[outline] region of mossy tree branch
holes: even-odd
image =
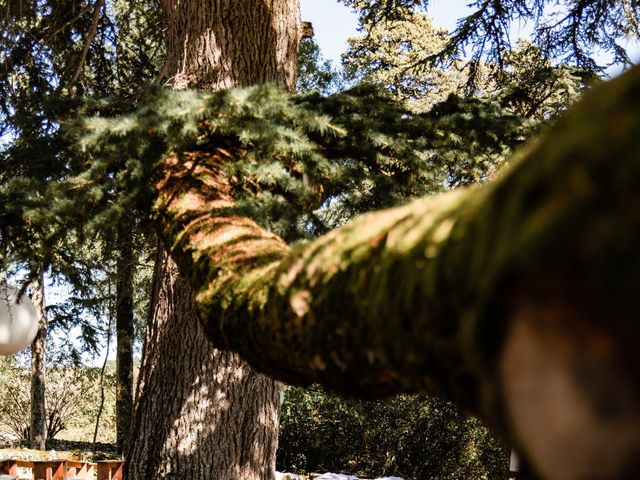
[[[517,154],[512,168],[496,181],[487,185],[420,200],[402,207],[366,215],[310,243],[290,250],[283,241],[248,219],[230,214],[234,204],[220,166],[238,155],[221,149],[176,154],[167,159],[164,179],[157,184],[156,212],[165,241],[182,269],[191,274],[203,322],[213,342],[237,350],[257,368],[290,383],[318,382],[344,392],[372,396],[415,391],[439,394],[500,425],[506,431],[498,368],[502,347],[520,297],[532,284],[531,297],[541,291],[590,313],[604,330],[620,337],[637,332],[635,300],[640,293],[640,256],[635,245],[640,233],[640,101],[640,69],[636,69],[594,91],[550,131]]]

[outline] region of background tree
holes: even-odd
[[[543,56],[538,48],[530,42],[525,40],[520,40],[515,48],[504,54],[505,69],[493,88],[489,87],[492,95],[504,106],[521,116],[541,121],[556,117],[575,101],[589,84],[597,80],[596,76],[580,68],[570,66],[566,64],[554,65],[553,62]]]
[[[544,57],[594,73],[601,73],[606,65],[620,64],[628,66],[631,62],[626,48],[630,42],[637,41],[640,36],[639,22],[640,6],[633,2],[625,1],[611,3],[605,0],[593,0],[582,2],[567,0],[552,2],[541,0],[475,0],[468,5],[473,9],[471,14],[459,20],[457,27],[451,34],[446,47],[431,60],[448,60],[452,57],[461,56],[468,47],[473,63],[478,64],[484,59],[500,67],[504,67],[504,53],[511,49],[510,34],[513,25],[527,22],[533,26],[531,38]],[[385,19],[394,19],[405,9],[428,11],[430,0],[340,0],[357,10],[366,24],[375,24]],[[604,61],[595,59],[599,53],[605,53],[599,57],[609,59]]]
[[[38,218],[24,218],[19,211],[21,202],[32,202],[31,207],[41,202],[35,194],[27,201],[23,192],[41,192],[48,181],[70,175],[78,165],[65,150],[65,141],[59,134],[61,122],[77,114],[83,107],[75,98],[81,95],[130,95],[141,83],[157,74],[156,58],[161,53],[157,9],[152,2],[95,1],[74,0],[67,2],[43,2],[36,4],[20,1],[5,2],[1,8],[0,35],[2,39],[3,61],[0,67],[0,88],[3,100],[0,110],[3,150],[1,157],[3,182],[1,193],[5,207],[0,214],[3,218],[2,243],[4,261],[27,267],[37,277],[39,264],[54,278],[67,278],[85,297],[96,277],[77,255],[88,238],[58,236],[47,225],[71,220],[71,215],[64,219],[47,218],[46,211]],[[121,341],[119,368],[121,413],[124,417],[130,409],[132,387],[130,366],[131,362],[130,334],[131,306],[126,300],[129,281],[119,282],[121,301],[119,310]],[[114,249],[114,234],[104,222],[101,226],[102,240],[98,249]],[[132,232],[136,223],[134,214],[124,221]],[[130,417],[117,422],[121,431],[130,423]],[[123,273],[118,276],[124,281],[132,276]],[[120,265],[134,266],[131,258]],[[127,433],[126,429],[118,436],[121,442]],[[123,215],[132,210],[129,204]]]
[[[116,256],[116,335],[117,341],[116,352],[116,374],[117,378],[116,389],[116,431],[116,442],[120,451],[124,452],[128,440],[132,418],[134,401],[133,390],[134,304],[134,277],[136,262],[134,247],[134,232],[129,224],[122,222],[116,227]]]
[[[38,315],[38,331],[31,347],[31,364],[30,409],[29,442],[32,449],[45,450],[45,441],[51,431],[47,426],[46,385],[45,377],[46,373],[46,339],[48,328],[45,301],[44,273],[40,272],[39,278],[31,283],[31,296]]]
[[[428,15],[405,8],[399,8],[392,18],[373,22],[362,18],[360,28],[363,32],[360,36],[350,38],[348,50],[343,56],[343,63],[348,79],[371,82],[382,86],[391,92],[394,97],[405,103],[410,110],[418,112],[427,112],[437,103],[444,100],[452,93],[461,93],[466,80],[462,64],[451,63],[442,67],[433,67],[428,65],[429,60],[445,47],[449,33],[444,29],[434,27]]]
[[[300,41],[298,56],[297,77],[296,91],[300,93],[305,93],[313,91],[317,91],[323,95],[327,95],[344,89],[342,76],[342,72],[334,67],[331,61],[324,58],[318,45],[313,38],[305,38]]]
[[[449,35],[446,30],[435,28],[427,14],[404,8],[395,11],[392,18],[383,18],[373,23],[365,17],[361,18],[362,35],[349,39],[349,48],[343,56],[343,62],[348,79],[371,82],[383,87],[412,111],[426,112],[451,94],[492,99],[522,117],[540,121],[550,119],[566,109],[595,77],[593,73],[545,58],[539,48],[529,41],[521,40],[516,47],[502,52],[503,64],[499,65],[489,62],[476,62],[471,67],[463,60],[452,60],[440,67],[429,64],[433,58],[446,48]]]
[[[99,369],[61,363],[48,369],[47,378],[49,387],[46,391],[47,414],[45,419],[46,437],[48,442],[57,438],[64,432],[75,427],[82,421],[86,421],[88,426],[93,423],[99,403]],[[30,431],[29,421],[31,406],[31,400],[29,395],[30,373],[28,369],[14,362],[8,370],[2,373],[0,383],[5,394],[0,402],[0,422],[23,441],[29,441]],[[107,383],[114,385],[114,371],[107,378]],[[66,392],[65,396],[59,393]]]
[[[507,478],[508,452],[477,419],[466,417],[453,404],[420,396],[399,395],[385,400],[361,401],[328,393],[316,387],[309,389],[288,386],[282,409],[278,458],[279,470],[304,472],[345,471],[363,478],[375,478],[383,476],[395,476],[410,480],[457,478]]]

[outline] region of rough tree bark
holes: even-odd
[[[131,480],[163,478],[234,480],[271,480],[274,476],[280,394],[275,381],[255,372],[235,354],[215,349],[208,341],[197,316],[192,289],[180,275],[174,263],[161,249],[158,255],[154,279],[153,313],[147,332],[127,466],[127,478]],[[300,22],[298,0],[191,0],[161,2],[164,14],[167,56],[162,81],[176,88],[192,87],[215,89],[272,82],[294,89]]]
[[[29,439],[31,449],[45,450],[47,423],[45,394],[46,384],[46,351],[47,321],[45,307],[44,275],[40,273],[38,279],[31,283],[32,300],[38,314],[38,332],[31,346],[31,398]]]
[[[219,345],[231,347],[263,372],[292,383],[318,382],[341,391],[371,396],[414,391],[440,394],[492,423],[514,442],[541,477],[563,480],[633,478],[640,466],[640,396],[637,307],[640,290],[640,160],[640,67],[592,92],[548,132],[515,155],[512,168],[498,180],[481,188],[459,191],[368,215],[291,253],[281,239],[260,229],[251,219],[224,215],[233,202],[219,165],[234,158],[231,149],[181,153],[167,159],[156,205],[164,241],[195,289],[198,309],[210,338]]]
[[[152,301],[156,307],[148,329],[140,381],[137,414],[134,421],[133,456],[129,457],[128,478],[267,479],[273,476],[277,421],[277,391],[272,380],[255,373],[235,355],[213,349],[197,319],[192,289],[171,260],[159,248],[154,275],[155,280]]]
[[[164,14],[166,60],[161,76],[166,83],[175,88],[199,88],[211,90],[276,82],[292,92],[295,88],[296,65],[298,44],[301,34],[301,22],[299,16],[299,0],[210,0],[199,2],[192,0],[173,1],[163,0],[161,4]]]
[[[117,233],[118,256],[116,268],[117,281],[116,290],[116,327],[117,341],[116,364],[116,443],[120,452],[124,451],[129,434],[133,408],[133,344],[134,328],[133,297],[134,257],[132,226],[123,224],[118,226]]]

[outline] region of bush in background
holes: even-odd
[[[100,368],[70,365],[49,367],[46,374],[46,388],[47,440],[59,437],[88,440],[92,438],[98,411],[100,407]],[[4,431],[8,430],[24,442],[28,442],[30,418],[30,369],[15,365],[10,365],[6,359],[0,367],[0,423]],[[115,425],[114,397],[115,383],[114,372],[107,370],[105,377],[105,389],[108,396],[101,419],[98,439],[105,441],[113,441]]]
[[[416,396],[400,396],[387,400],[366,402],[344,399],[315,388],[308,390],[290,387],[286,390],[285,401],[282,408],[278,458],[278,470],[305,472],[342,471],[365,477],[385,475],[401,476],[407,480],[482,479],[500,480],[508,478],[508,449],[502,444],[477,420],[463,416],[450,403]]]

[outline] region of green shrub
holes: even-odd
[[[508,477],[508,450],[475,419],[465,417],[450,404],[443,401],[412,396],[399,396],[388,400],[363,402],[343,399],[316,389],[287,388],[281,416],[280,443],[278,454],[278,468],[282,470],[304,472],[342,471],[365,477],[385,475],[401,476],[407,480],[482,479],[500,480]]]

